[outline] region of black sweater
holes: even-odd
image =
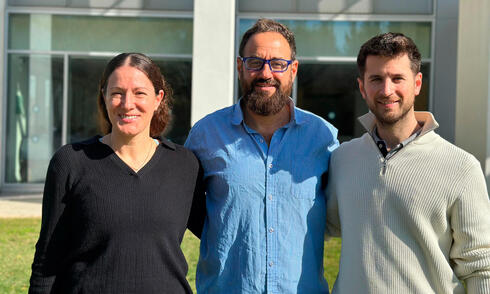
[[[110,147],[99,142],[98,136],[84,142],[64,146],[56,152],[49,165],[44,189],[42,225],[32,268],[29,293],[192,293],[186,279],[187,265],[180,246],[186,227],[200,238],[205,211],[205,197],[199,188],[201,175],[198,161],[192,153],[181,146],[163,140],[148,163],[137,174],[119,158]]]

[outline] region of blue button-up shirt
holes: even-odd
[[[323,275],[323,249],[326,212],[322,181],[327,171],[330,154],[338,145],[337,130],[323,119],[309,112],[296,108],[291,100],[290,107],[294,109],[289,123],[277,130],[273,135],[269,147],[263,137],[245,124],[240,103],[210,114],[194,125],[184,146],[193,150],[203,165],[207,199],[207,215],[202,234],[196,281],[197,293],[328,293],[328,287]]]

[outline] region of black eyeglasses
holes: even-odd
[[[278,59],[264,59],[256,57],[240,57],[240,58],[243,62],[245,64],[245,68],[248,70],[255,71],[259,71],[263,69],[264,65],[264,64],[268,64],[271,71],[272,72],[283,72],[287,70],[289,65],[292,63],[292,60]]]

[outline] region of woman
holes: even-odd
[[[96,136],[84,142],[66,145],[56,152],[49,165],[44,189],[42,226],[32,268],[29,293],[192,293],[186,279],[187,265],[180,246],[186,228],[191,229],[196,236],[200,237],[205,210],[204,197],[197,188],[200,177],[198,161],[191,152],[166,140],[158,140],[169,120],[170,89],[156,64],[143,54],[133,53],[122,53],[108,63],[100,83],[98,103],[104,137]]]

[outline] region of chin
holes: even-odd
[[[138,135],[144,132],[144,130],[132,129],[131,127],[130,129],[126,128],[119,128],[115,130],[113,130],[117,133],[123,136],[128,137],[133,137]]]
[[[389,115],[383,114],[385,115],[376,115],[377,120],[385,124],[391,125],[396,123],[401,120],[404,116],[400,114],[387,114]]]

